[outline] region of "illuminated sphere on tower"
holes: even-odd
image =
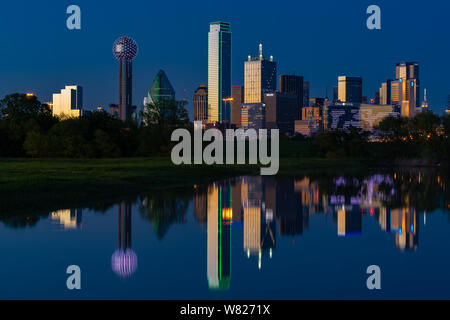
[[[113,48],[113,52],[116,58],[120,60],[123,59],[129,60],[133,60],[137,55],[138,51],[138,47],[136,41],[129,37],[125,36],[117,39],[114,43]]]

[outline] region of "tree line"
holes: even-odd
[[[53,116],[49,106],[40,102],[36,96],[24,94],[11,94],[0,100],[0,157],[73,158],[106,158],[152,156],[160,156],[169,154],[172,147],[171,134],[174,129],[182,127],[191,128],[184,102],[176,101],[165,101],[150,103],[141,114],[143,126],[133,121],[123,121],[114,117],[105,111],[87,112],[78,118],[58,118]]]
[[[0,157],[73,158],[111,158],[124,157],[169,156],[175,143],[171,142],[171,135],[174,129],[179,128],[193,129],[186,110],[184,101],[162,101],[149,103],[141,113],[142,123],[138,124],[133,121],[123,121],[112,116],[104,111],[86,112],[82,117],[61,119],[53,116],[49,106],[40,102],[36,96],[24,94],[10,94],[0,101]],[[280,155],[286,157],[351,158],[379,159],[389,161],[393,159],[423,159],[448,164],[450,157],[450,114],[440,117],[430,112],[418,114],[414,119],[388,117],[382,121],[371,134],[355,128],[345,130],[323,131],[313,137],[304,137],[300,135],[293,137],[282,137],[280,143]]]

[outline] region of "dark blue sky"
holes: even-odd
[[[191,113],[193,91],[202,83],[207,83],[207,53],[209,22],[220,20],[231,21],[233,36],[233,85],[241,85],[243,81],[243,64],[249,54],[256,56],[259,42],[263,43],[266,56],[274,55],[280,75],[295,72],[311,82],[311,96],[323,96],[328,85],[330,96],[339,74],[362,76],[364,81],[364,94],[371,98],[384,79],[395,77],[394,68],[396,61],[420,61],[422,90],[428,88],[428,100],[436,112],[442,112],[450,92],[450,24],[450,1],[389,0],[265,1],[234,1],[170,1],[87,1],[83,0],[61,1],[28,1],[16,0],[0,3],[1,46],[0,51],[0,97],[13,92],[35,92],[42,101],[51,101],[51,95],[70,83],[84,86],[84,107],[104,106],[117,101],[117,63],[112,53],[112,45],[117,36],[128,35],[136,39],[140,50],[134,64],[134,103],[140,105],[158,70],[164,68],[177,93],[177,98],[181,100],[185,88]],[[72,4],[80,5],[82,12],[82,31],[69,31],[66,27],[66,8]],[[372,4],[380,5],[382,12],[382,31],[369,31],[366,27],[366,8]]]

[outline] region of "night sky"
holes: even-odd
[[[371,98],[384,80],[395,77],[395,63],[402,61],[416,61],[420,63],[422,97],[424,88],[428,88],[428,100],[434,111],[440,114],[445,107],[450,90],[450,1],[389,0],[267,1],[219,1],[215,0],[205,1],[86,1],[82,0],[64,1],[28,1],[16,0],[0,3],[0,28],[1,32],[0,59],[0,98],[12,92],[34,92],[42,102],[51,101],[51,94],[57,92],[66,85],[78,84],[84,86],[84,106],[88,109],[117,102],[117,62],[112,53],[112,46],[115,39],[123,35],[134,37],[139,45],[139,53],[134,63],[134,83],[133,96],[134,104],[140,105],[159,69],[165,70],[177,93],[177,99],[183,99],[185,89],[192,118],[193,91],[201,84],[207,82],[207,54],[209,23],[213,21],[228,21],[232,23],[233,41],[233,85],[243,85],[243,65],[248,55],[257,56],[259,42],[263,43],[265,56],[273,55],[278,64],[278,73],[302,75],[311,82],[311,97],[324,96],[327,85],[330,97],[338,75],[363,76],[364,95]],[[66,8],[72,4],[80,5],[82,14],[82,28],[79,32],[66,29]],[[366,28],[367,7],[373,4],[380,6],[382,15],[382,31],[371,31]]]

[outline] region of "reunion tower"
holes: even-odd
[[[131,119],[132,113],[132,62],[138,52],[138,47],[136,41],[129,37],[124,36],[115,41],[113,47],[113,52],[119,63],[119,95],[118,110],[120,119],[124,121]]]

